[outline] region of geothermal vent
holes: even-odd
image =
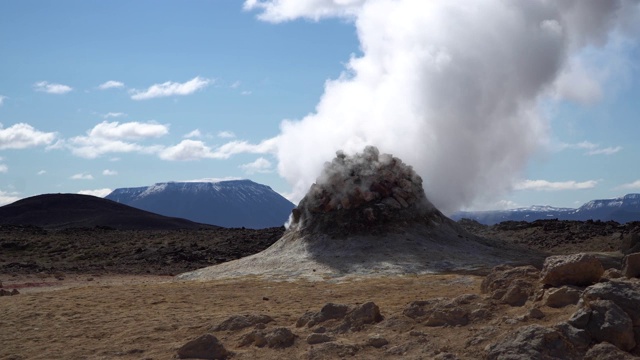
[[[444,217],[426,198],[422,185],[422,180],[411,167],[405,164],[399,159],[388,154],[380,154],[376,147],[367,146],[362,153],[350,157],[339,151],[332,163],[326,163],[323,173],[294,210],[291,217],[290,230],[297,231],[302,235],[309,234],[326,234],[336,237],[344,237],[359,234],[380,234],[401,229],[411,223],[423,222],[431,220],[438,221]]]
[[[421,179],[411,167],[389,154],[380,154],[377,148],[369,146],[361,153],[350,156],[340,151],[332,162],[325,164],[324,171],[292,213],[289,226],[283,237],[263,252],[245,258],[179,275],[183,279],[210,279],[253,275],[284,280],[301,277],[315,279],[413,273],[433,273],[447,271],[468,271],[481,272],[501,263],[521,263],[521,259],[535,260],[531,253],[525,253],[497,241],[476,237],[466,232],[434,207],[425,196]]]

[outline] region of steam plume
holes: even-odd
[[[548,125],[538,108],[539,101],[559,88],[571,90],[570,78],[581,77],[577,83],[599,86],[586,71],[575,72],[581,49],[606,45],[612,34],[623,34],[640,20],[638,1],[610,0],[534,0],[530,1],[488,0],[466,1],[386,0],[246,0],[245,9],[258,9],[262,20],[276,22],[305,18],[316,20],[327,17],[343,17],[354,21],[363,55],[352,57],[340,77],[329,81],[314,113],[298,121],[283,121],[277,141],[278,170],[293,186],[294,200],[300,199],[321,172],[323,165],[339,149],[351,155],[369,145],[377,146],[381,152],[391,153],[413,166],[422,179],[429,199],[446,213],[483,199],[489,199],[511,188],[532,155],[548,135]]]

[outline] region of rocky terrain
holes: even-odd
[[[452,222],[430,204],[421,189],[421,179],[398,159],[368,149],[354,158],[338,155],[293,213],[291,227],[259,230],[212,228],[165,230],[131,230],[102,227],[56,229],[16,225],[0,227],[0,359],[338,359],[630,359],[640,357],[640,234],[637,223],[557,221],[508,222],[488,227],[473,221]],[[167,275],[188,271],[176,277]]]
[[[234,229],[225,228],[164,230],[120,230],[104,227],[82,228],[72,228],[57,230],[48,230],[34,226],[0,225],[0,274],[68,274],[83,273],[171,275],[237,259],[262,251],[275,242],[284,233],[284,227],[255,230],[238,228]]]

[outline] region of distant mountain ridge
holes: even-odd
[[[267,186],[248,180],[230,180],[215,182],[169,182],[159,183],[149,186],[129,188],[118,188],[104,198],[140,209],[167,216],[184,218],[196,222],[234,228],[243,227],[256,229],[281,226],[285,223],[295,205]]]
[[[640,194],[635,193],[612,199],[601,199],[589,201],[578,208],[560,208],[548,206],[536,206],[506,210],[480,211],[463,211],[455,213],[450,217],[455,220],[459,220],[463,218],[471,219],[487,225],[492,225],[504,221],[533,221],[543,219],[576,220],[584,221],[589,220],[596,220],[607,221],[612,220],[620,223],[624,223],[634,221],[640,221]]]

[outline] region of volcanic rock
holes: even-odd
[[[573,345],[556,330],[538,325],[528,325],[520,328],[501,341],[487,347],[486,359],[490,360],[507,359],[571,359],[582,359],[581,354],[574,349]]]
[[[292,346],[294,343],[296,335],[291,332],[288,328],[280,327],[268,332],[260,330],[255,330],[244,335],[240,340],[239,346],[241,347],[250,345],[254,345],[260,347],[268,346],[270,348],[284,348]]]
[[[628,278],[640,277],[640,252],[632,253],[625,256],[623,260],[623,268],[622,273]]]
[[[177,354],[179,359],[216,359],[214,360],[222,359],[226,359],[232,354],[226,350],[216,337],[210,334],[205,334],[187,343],[178,349]]]
[[[444,298],[438,298],[422,301],[413,301],[404,309],[403,314],[420,322],[424,321],[425,325],[430,326],[441,326],[448,325],[452,326],[461,325],[467,325],[469,322],[469,311],[461,307],[454,301]]]
[[[371,346],[375,348],[380,348],[390,343],[387,339],[380,335],[372,335],[374,336],[370,336],[367,340],[367,345]]]
[[[584,291],[582,297],[585,302],[591,302],[595,300],[611,300],[625,312],[630,316],[634,327],[640,326],[640,295],[640,283],[627,281],[613,280],[596,284],[589,287]]]
[[[309,327],[313,327],[317,324],[324,322],[331,319],[341,319],[350,311],[349,306],[341,304],[328,303],[324,305],[320,311],[316,313],[308,312],[301,317],[296,323],[296,327],[300,327],[306,325]]]
[[[563,255],[551,256],[546,259],[541,274],[541,283],[553,286],[570,285],[586,286],[594,283],[598,281],[604,272],[604,269],[600,261],[594,256],[587,254],[574,254],[570,255]]]
[[[273,321],[273,320],[269,315],[236,315],[232,316],[225,320],[221,323],[213,328],[212,327],[212,331],[221,331],[228,330],[233,331],[242,329],[259,324],[266,324]]]
[[[316,280],[352,276],[373,276],[414,273],[431,273],[454,270],[480,272],[506,262],[540,263],[542,258],[538,253],[527,252],[501,241],[481,238],[470,234],[435,208],[426,197],[422,185],[422,180],[411,167],[389,154],[380,154],[376,148],[369,146],[361,153],[348,155],[340,151],[332,162],[325,164],[324,170],[292,213],[288,229],[279,240],[263,252],[241,259],[179,275],[180,279],[199,279],[224,278],[253,275],[269,278],[289,279],[300,277]]]
[[[588,310],[590,314],[586,329],[592,336],[595,339],[600,342],[606,341],[625,351],[629,351],[635,347],[634,333],[631,319],[620,307],[610,300],[595,300],[588,303]]]
[[[593,346],[585,355],[584,360],[631,360],[638,358],[630,354],[621,350],[614,345],[607,342],[603,342]]]
[[[502,265],[493,268],[491,272],[484,278],[481,284],[481,292],[490,294],[491,298],[513,306],[522,306],[534,294],[539,276],[540,272],[533,266],[514,267],[507,265]]]
[[[307,335],[306,341],[308,344],[313,345],[328,342],[333,340],[333,338],[325,334],[314,333]]]
[[[558,288],[551,288],[546,290],[543,301],[545,305],[551,307],[556,308],[560,308],[569,305],[577,304],[580,299],[581,294],[580,290],[574,287],[568,286],[563,286]]]

